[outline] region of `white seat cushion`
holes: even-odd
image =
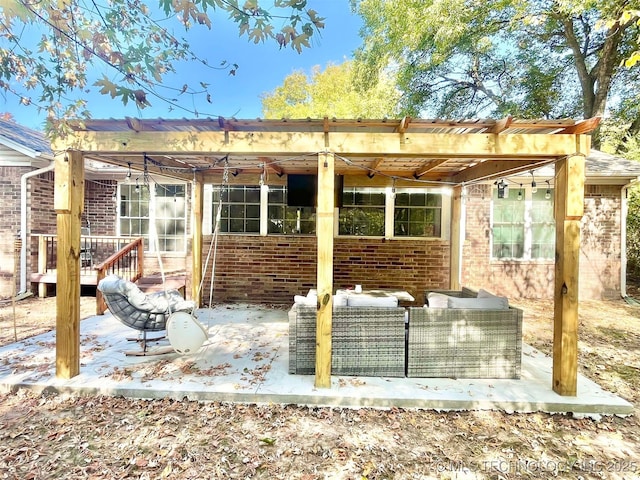
[[[350,295],[348,298],[348,306],[351,307],[361,306],[382,307],[398,307],[398,299],[393,296],[377,297],[373,297],[362,295]]]

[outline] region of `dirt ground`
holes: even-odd
[[[161,400],[134,400],[106,397],[40,396],[24,390],[0,396],[0,478],[40,479],[63,478],[114,479],[215,479],[238,478],[291,479],[483,479],[542,478],[583,479],[640,479],[640,307],[620,301],[580,302],[579,353],[580,372],[635,405],[632,417],[575,418],[567,415],[533,414],[513,414],[487,411],[455,412],[391,409],[310,408],[287,405],[253,405]],[[17,303],[14,317],[12,303],[0,303],[0,345],[50,330],[55,324],[55,298],[30,298]],[[528,300],[513,302],[525,310],[524,341],[545,352],[551,353],[553,303]],[[95,312],[95,298],[82,297],[82,319]]]

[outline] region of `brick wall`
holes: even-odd
[[[240,301],[262,303],[291,303],[294,295],[303,294],[316,286],[316,264],[317,258],[315,237],[251,236],[233,236],[220,236],[218,243],[214,297],[214,302],[225,302]],[[345,239],[337,238],[334,242],[334,289],[362,284],[364,288],[406,289],[415,296],[418,305],[423,303],[423,291],[427,288],[444,288],[448,283],[449,248],[447,242],[433,241],[415,241],[354,238]],[[203,297],[204,303],[208,303],[211,276],[210,271],[204,273]],[[203,263],[205,258],[211,238],[207,237],[204,241]]]
[[[290,303],[294,294],[302,294],[316,285],[316,241],[315,237],[243,236],[220,236],[216,268],[215,301],[244,301]],[[334,244],[334,288],[340,288],[360,284],[367,288],[395,288],[409,290],[420,303],[424,289],[449,287],[449,242],[343,238],[336,238]],[[468,189],[466,200],[466,236],[463,246],[462,284],[474,288],[487,288],[513,298],[551,298],[553,292],[554,262],[490,262],[490,186],[474,186]],[[582,224],[580,298],[617,298],[620,292],[620,187],[587,185],[585,189],[585,213]],[[4,207],[0,221],[0,298],[10,297],[14,261],[13,248],[15,236],[20,228],[20,178],[32,168],[0,167],[0,201]],[[115,235],[117,212],[113,197],[115,181],[85,182],[85,213],[82,218],[91,221],[92,233],[96,235]],[[38,206],[30,210],[29,223],[31,233],[50,233],[56,231],[56,216],[53,207],[53,172],[29,179],[29,201]],[[164,271],[191,269],[190,257],[162,256]],[[203,299],[208,300],[210,273],[204,272]],[[148,273],[158,270],[157,259],[151,254],[146,267]],[[206,257],[210,237],[204,237],[203,262]],[[29,271],[35,270],[35,249],[33,247]]]
[[[466,236],[463,248],[463,263],[462,284],[475,289],[484,288],[514,298],[553,298],[554,278],[554,261],[535,261],[523,262],[490,260],[490,203],[491,193],[490,186],[478,185],[469,189],[466,201]],[[585,213],[582,221],[580,261],[580,299],[595,299],[618,298],[620,294],[620,188],[616,186],[586,185],[585,190]]]
[[[35,234],[44,233],[50,234],[57,232],[57,219],[54,207],[54,200],[55,176],[53,170],[40,175],[33,177],[28,180],[28,202],[30,207],[28,212],[29,224],[29,233]]]
[[[621,252],[621,219],[620,215],[621,201],[621,192],[619,186],[593,185],[586,185],[585,190],[585,212],[582,222],[581,234],[580,283],[580,299],[620,298]]]
[[[14,242],[20,230],[20,179],[22,175],[29,172],[31,168],[5,167],[0,167],[0,203],[2,206],[2,215],[0,215],[0,299],[11,297],[13,289],[12,285],[15,261],[14,250]],[[19,284],[17,280],[15,288],[19,288]]]
[[[117,214],[116,192],[117,190],[117,182],[110,180],[101,180],[97,181],[85,180],[85,199],[82,227],[90,226],[92,235],[112,236],[117,234],[116,224]]]

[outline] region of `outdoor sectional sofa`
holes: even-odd
[[[486,378],[520,378],[522,347],[522,310],[508,305],[505,297],[499,297],[498,308],[487,297],[479,298],[477,292],[464,288],[460,291],[426,292],[426,297],[430,293],[448,297],[448,303],[446,308],[442,305],[409,308],[409,322],[407,348],[407,377]]]
[[[506,305],[500,309],[484,308],[487,301],[479,298],[476,305],[469,305],[474,300],[456,300],[471,308],[455,308],[411,307],[407,309],[391,306],[344,306],[334,300],[332,327],[332,375],[346,375],[404,377],[495,378],[519,378],[521,366],[522,310]],[[313,302],[295,303],[289,313],[289,373],[310,375],[315,373],[317,305]],[[466,288],[461,291],[441,291],[436,293],[452,298],[473,299],[478,294]]]
[[[406,309],[397,307],[397,302],[379,301],[367,306],[347,306],[334,298],[334,303],[332,319],[332,351],[331,374],[338,375],[405,377],[405,337]],[[293,374],[315,374],[317,306],[313,301],[305,303],[295,303],[289,313],[289,372]]]

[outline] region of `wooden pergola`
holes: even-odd
[[[204,184],[220,178],[225,168],[257,176],[269,171],[280,176],[287,174],[316,174],[318,178],[317,209],[317,287],[319,302],[317,317],[316,387],[330,387],[335,175],[377,175],[400,185],[418,180],[425,185],[447,185],[453,188],[451,239],[450,289],[460,289],[462,189],[465,185],[488,181],[555,163],[555,190],[556,250],[554,304],[553,390],[561,395],[575,396],[577,392],[577,345],[580,230],[584,201],[585,158],[590,148],[590,134],[600,120],[519,120],[508,117],[501,120],[474,120],[452,121],[402,118],[398,120],[341,120],[337,119],[275,120],[198,119],[192,120],[143,120],[130,118],[119,120],[93,120],[72,124],[72,134],[54,141],[55,161],[55,208],[57,216],[58,252],[56,375],[62,379],[79,375],[80,363],[80,232],[84,193],[84,159],[92,159],[126,168],[133,166],[149,172],[193,182],[192,197],[192,296],[196,296],[202,275],[202,221]]]

